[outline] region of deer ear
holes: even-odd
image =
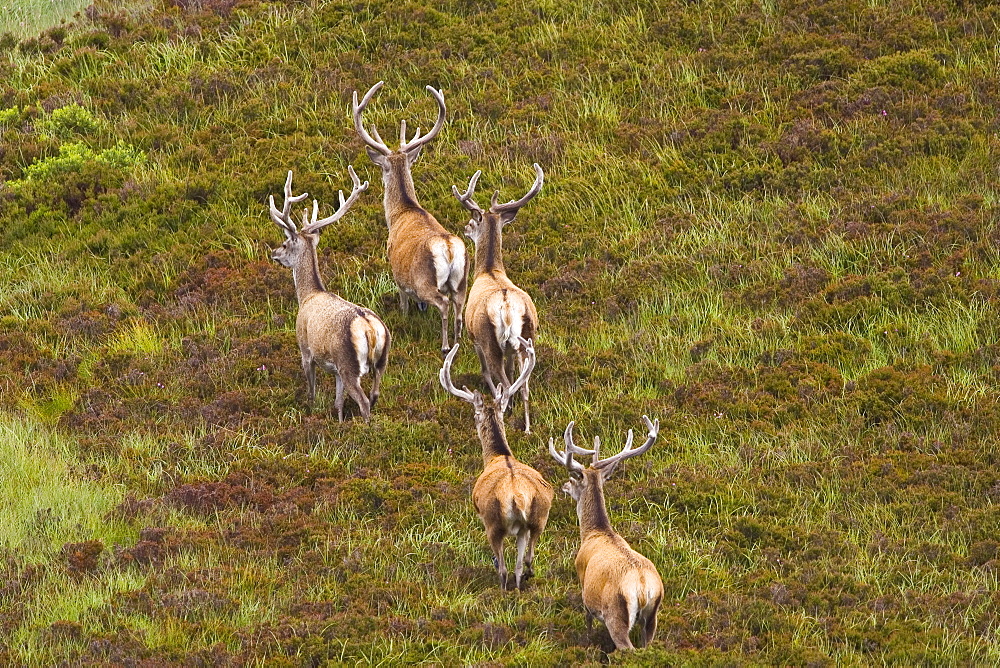
[[[385,165],[385,156],[381,152],[377,151],[370,147],[366,145],[366,151],[368,155],[373,162],[381,167]]]
[[[477,390],[472,391],[472,403],[477,413],[482,410],[484,406],[484,399],[482,394]]]
[[[499,219],[502,227],[512,222],[516,217],[519,210],[512,210],[512,211],[501,212]]]
[[[616,470],[621,460],[617,460],[608,466],[600,469],[601,480],[604,481],[608,480],[612,476]]]
[[[416,163],[420,157],[422,150],[423,146],[422,144],[412,149],[407,149],[406,153],[408,165],[412,165]]]

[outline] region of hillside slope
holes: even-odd
[[[505,232],[506,270],[535,299],[541,321],[530,436],[520,432],[517,404],[508,425],[512,450],[558,486],[565,477],[544,448],[574,418],[579,439],[599,434],[611,450],[646,414],[661,419],[661,441],[608,482],[609,512],[618,531],[658,566],[667,590],[654,647],[611,661],[625,665],[749,663],[999,662],[1000,336],[997,167],[1000,108],[1000,8],[984,2],[585,2],[264,2],[257,0],[98,1],[76,23],[24,41],[0,36],[0,550],[0,663],[101,663],[141,657],[145,665],[395,663],[567,665],[602,661],[610,642],[603,630],[588,640],[572,558],[579,538],[572,504],[560,494],[539,548],[536,579],[522,595],[498,591],[486,541],[467,496],[481,464],[470,408],[439,389],[438,318],[433,312],[402,318],[386,260],[380,179],[350,125],[350,93],[387,81],[367,114],[389,140],[400,118],[428,128],[436,109],[424,85],[443,88],[449,122],[413,169],[420,201],[456,234],[468,219],[449,191],[482,168],[481,192],[516,198],[531,184],[533,161],[545,168],[545,188]],[[373,187],[321,242],[320,263],[328,288],[381,313],[395,336],[390,366],[372,422],[336,422],[332,377],[321,374],[318,406],[308,412],[294,335],[295,299],[290,273],[268,259],[282,234],[266,217],[267,195],[280,193],[287,172],[329,211],[350,163]],[[456,383],[478,386],[478,363],[466,337],[456,365]]]

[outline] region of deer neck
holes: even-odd
[[[502,257],[502,243],[501,224],[497,216],[487,213],[483,217],[480,227],[480,233],[476,245],[475,268],[475,274],[490,273],[496,272],[505,273]]]
[[[585,540],[588,534],[596,532],[605,533],[614,533],[607,513],[605,500],[603,492],[603,485],[600,480],[600,473],[596,472],[596,478],[583,492],[577,506],[578,517],[580,526],[581,541]]]
[[[384,207],[388,219],[402,211],[421,208],[416,196],[410,168],[405,155],[406,154],[395,154],[389,158],[394,158],[398,155],[400,159],[391,159],[388,164],[388,168],[384,173]]]
[[[512,456],[506,437],[504,424],[500,415],[496,411],[486,410],[484,417],[477,425],[478,433],[481,441],[484,466],[497,456]]]
[[[297,299],[300,304],[315,293],[326,291],[318,270],[318,261],[315,246],[313,246],[300,254],[293,268],[293,278],[295,286]]]

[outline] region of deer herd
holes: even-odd
[[[464,194],[453,185],[452,194],[471,216],[464,233],[475,243],[473,285],[467,289],[469,266],[465,243],[447,230],[417,200],[411,170],[425,145],[437,136],[445,123],[446,108],[442,91],[426,86],[438,105],[437,121],[428,133],[407,138],[406,121],[401,121],[399,149],[390,150],[373,125],[366,131],[361,115],[384,82],[377,82],[360,100],[354,92],[352,110],[354,127],[372,161],[382,169],[384,211],[388,228],[387,255],[404,315],[414,299],[422,310],[430,303],[441,313],[441,349],[445,360],[438,376],[445,391],[473,405],[475,426],[482,446],[483,468],[472,489],[472,503],[485,528],[502,589],[524,589],[533,572],[535,548],[546,525],[554,496],[552,486],[532,467],[516,459],[507,442],[504,419],[511,397],[520,392],[524,413],[524,432],[531,433],[528,381],[536,362],[534,339],[538,330],[538,314],[530,296],[509,279],[502,259],[502,231],[543,188],[543,169],[536,163],[534,184],[522,198],[499,204],[497,190],[486,211],[473,199],[481,171],[474,173]],[[348,166],[353,185],[349,198],[339,192],[339,207],[330,217],[318,219],[319,202],[303,212],[301,228],[292,221],[291,207],[307,198],[309,193],[293,195],[291,170],[287,176],[281,210],[270,196],[270,217],[285,233],[286,241],[272,252],[272,259],[292,270],[298,306],[296,333],[310,404],[315,400],[317,364],[335,374],[337,418],[344,420],[345,391],[357,404],[366,422],[376,404],[391,345],[390,331],[375,313],[326,290],[320,277],[316,251],[321,229],[341,219],[369,186]],[[575,501],[580,530],[580,547],[575,560],[589,632],[594,617],[603,621],[617,649],[633,649],[629,634],[634,625],[640,626],[640,648],[652,641],[664,587],[655,566],[613,530],[605,507],[604,484],[621,461],[647,452],[658,436],[659,423],[643,416],[648,435],[642,446],[632,449],[633,434],[630,429],[623,450],[613,456],[600,460],[600,441],[595,437],[593,449],[580,448],[573,441],[574,421],[565,428],[563,452],[549,439],[549,453],[570,475],[562,489]],[[451,371],[466,318],[489,395],[452,384]],[[506,537],[513,536],[517,555],[512,576],[508,571],[503,548]],[[371,372],[371,390],[365,395],[360,378]],[[589,468],[574,460],[574,455],[594,457]]]

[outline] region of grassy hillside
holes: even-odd
[[[68,20],[77,12],[82,10],[90,4],[85,0],[5,0],[0,7],[0,33],[9,32],[18,37],[32,36],[43,30]]]
[[[516,198],[531,184],[533,161],[546,168],[546,187],[504,234],[509,275],[535,297],[541,319],[531,436],[518,431],[519,407],[508,421],[512,450],[558,486],[566,477],[544,449],[575,418],[579,438],[600,435],[610,450],[647,414],[661,419],[661,438],[650,453],[625,465],[607,487],[612,523],[661,571],[667,591],[654,647],[610,660],[622,665],[751,664],[1000,663],[1000,411],[998,155],[1000,9],[987,2],[616,2],[265,2],[257,0],[100,1],[75,24],[28,39],[0,36],[0,663],[99,664],[142,658],[144,665],[495,664],[565,665],[603,662],[610,642],[603,630],[588,639],[572,560],[578,540],[575,513],[560,493],[539,549],[536,578],[526,593],[501,593],[468,492],[481,464],[470,408],[439,389],[438,318],[433,312],[401,317],[386,260],[380,181],[348,119],[351,92],[386,80],[369,113],[388,139],[401,118],[428,128],[436,111],[425,84],[444,89],[449,122],[413,170],[420,201],[456,233],[468,219],[449,192],[482,168],[481,192]],[[268,260],[282,233],[266,218],[267,196],[280,193],[286,170],[329,210],[351,164],[373,184],[356,207],[321,241],[320,266],[328,287],[381,313],[395,335],[390,367],[372,423],[336,421],[330,375],[321,375],[318,405],[307,411],[293,328],[296,308],[290,272]],[[455,381],[477,387],[478,364],[466,337]]]

